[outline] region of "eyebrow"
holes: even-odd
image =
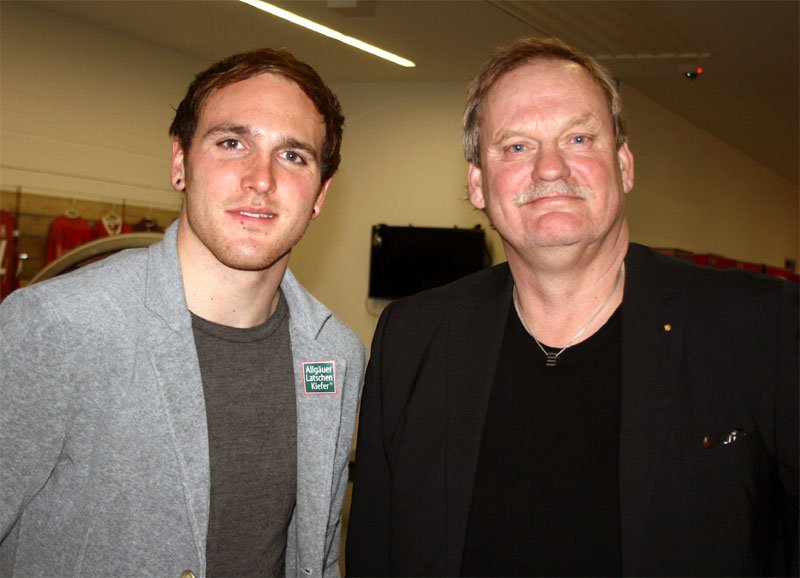
[[[318,160],[318,156],[317,152],[312,145],[302,142],[290,137],[288,137],[283,139],[282,146],[301,150],[306,153],[313,158],[314,162]]]
[[[562,128],[562,132],[565,132],[582,125],[591,124],[599,124],[599,118],[593,113],[589,112],[569,119]],[[515,129],[502,133],[490,142],[498,143],[508,139],[512,139],[517,137],[526,135],[526,131],[524,129],[520,130]]]
[[[254,130],[250,125],[232,124],[222,124],[211,127],[205,134],[204,137],[213,137],[217,135],[233,134],[239,136],[257,136],[259,132]],[[288,136],[282,138],[279,143],[279,147],[287,147],[300,150],[312,157],[316,162],[318,159],[318,154],[316,150],[312,145]]]
[[[203,137],[213,136],[223,134],[234,134],[239,136],[254,135],[255,133],[250,126],[246,125],[230,124],[223,124],[210,127]]]

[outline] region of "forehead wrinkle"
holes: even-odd
[[[599,129],[602,125],[601,121],[592,111],[587,113],[575,116],[564,122],[560,131],[568,131],[576,127],[587,126]],[[530,134],[523,128],[509,128],[511,129],[499,131],[492,140],[493,144],[518,137],[526,137]]]
[[[577,116],[568,121],[564,126],[565,130],[568,130],[577,126],[586,125],[590,125],[594,124],[597,125],[601,125],[600,120],[595,114],[591,112],[587,112],[587,113]]]

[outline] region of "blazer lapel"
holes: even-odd
[[[447,548],[446,561],[447,575],[455,577],[459,574],[475,475],[479,455],[485,415],[487,410],[511,300],[513,283],[508,267],[504,266],[505,274],[498,273],[487,278],[466,297],[460,307],[456,307],[450,321],[448,331],[452,345],[452,353],[450,357],[446,395],[446,444]]]
[[[339,478],[333,470],[342,412],[342,398],[341,390],[347,370],[346,362],[320,350],[317,343],[292,335],[292,348],[296,389],[297,420],[297,497],[295,517],[297,521],[297,541],[300,561],[323,561],[327,522],[330,517],[331,500]],[[335,381],[335,393],[317,393],[304,383],[304,363],[310,363],[312,367],[333,368]]]
[[[656,468],[665,443],[671,417],[676,404],[675,395],[682,348],[686,305],[671,281],[667,279],[660,264],[642,247],[631,245],[626,261],[626,279],[623,309],[622,366],[619,469],[622,564],[623,575],[637,575],[643,537],[655,482]]]
[[[210,472],[207,423],[202,383],[192,334],[178,336],[170,332],[162,332],[160,336],[153,336],[153,347],[149,355],[156,377],[172,435],[187,507],[200,559],[204,561],[210,498]]]
[[[204,560],[210,499],[210,472],[207,423],[203,388],[191,324],[191,316],[186,305],[176,246],[177,223],[168,229],[163,242],[150,247],[149,252],[146,303],[147,308],[160,318],[164,324],[153,321],[148,324],[143,342],[149,347],[147,354],[154,372],[171,433],[199,560]]]

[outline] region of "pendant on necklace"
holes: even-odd
[[[557,352],[546,352],[546,367],[555,367],[556,365],[557,358],[558,354]]]

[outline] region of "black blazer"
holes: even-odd
[[[627,257],[623,312],[620,463],[621,546],[623,575],[797,575],[798,475],[798,287],[793,284],[759,275],[703,269],[631,243]],[[361,406],[354,489],[346,548],[347,574],[355,576],[458,576],[484,420],[511,299],[513,280],[505,263],[439,288],[390,304],[382,315],[375,334]],[[719,444],[723,436],[734,429],[742,432],[733,444]],[[714,447],[703,447],[707,436]]]

